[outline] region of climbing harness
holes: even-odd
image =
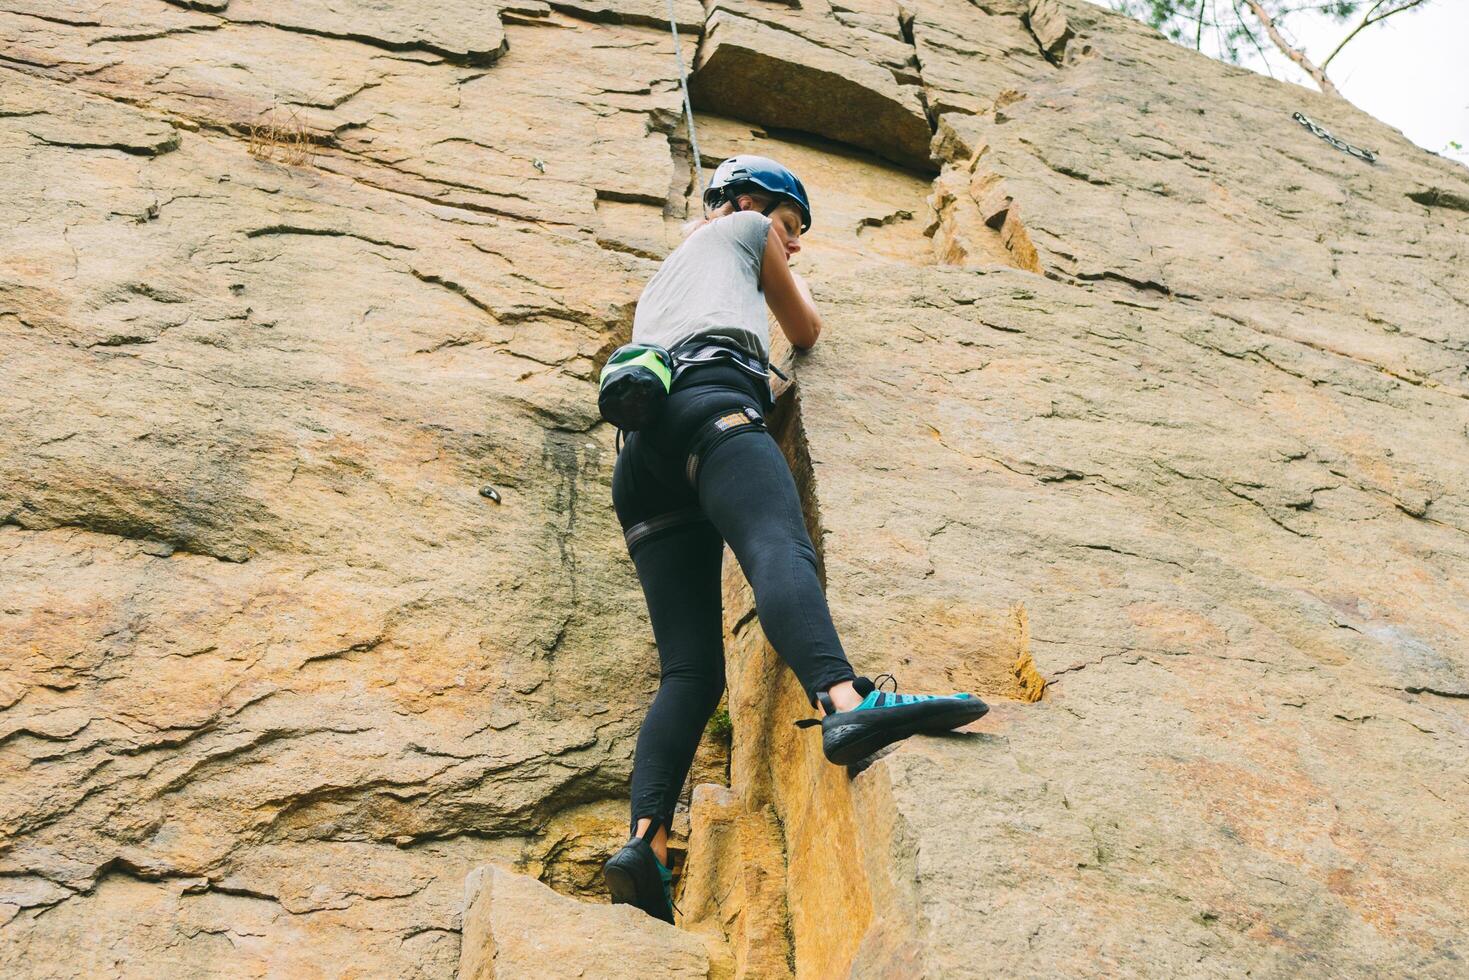
[[[707,517],[699,507],[690,507],[665,513],[627,528],[624,533],[627,549],[631,555],[638,544],[662,532],[689,525],[709,522]]]
[[[693,438],[685,467],[685,475],[691,487],[697,490],[701,462],[718,446],[731,437],[743,431],[766,431],[766,425],[762,415],[753,408],[746,406],[739,409],[726,411],[704,423]]]
[[[768,374],[772,372],[785,381],[791,380],[778,367],[766,361],[759,360],[742,351],[723,343],[712,343],[703,338],[694,338],[677,346],[673,352],[675,362],[674,381],[687,369],[695,365],[723,361],[727,361],[757,379],[768,382]],[[773,408],[773,404],[767,404],[766,410]]]
[[[1330,133],[1300,111],[1295,111],[1292,117],[1310,132],[1319,137],[1334,147],[1369,163],[1374,163],[1379,155],[1374,151],[1363,149],[1349,144]]]
[[[676,16],[673,0],[667,0],[669,21],[673,39],[673,44],[678,63],[681,87],[687,122],[694,173],[699,192],[700,200],[704,200],[704,187],[701,158],[696,138],[694,117],[691,105],[687,81],[687,74],[682,57],[676,24]]]
[[[728,363],[766,383],[765,411],[773,410],[774,400],[768,385],[768,371],[786,381],[790,379],[779,368],[724,343],[712,342],[706,337],[696,337],[670,350],[657,345],[630,343],[616,349],[603,367],[599,379],[599,410],[602,418],[618,429],[614,447],[619,454],[626,432],[647,428],[657,420],[677,379],[688,369],[697,365],[721,362]]]

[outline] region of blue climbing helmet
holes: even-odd
[[[742,154],[727,159],[720,163],[704,193],[704,205],[709,208],[717,207],[726,201],[757,188],[776,195],[776,202],[763,213],[768,214],[782,201],[788,199],[798,207],[802,215],[802,231],[808,231],[812,223],[811,209],[804,185],[791,171],[771,158],[756,155]]]

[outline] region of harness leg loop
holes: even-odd
[[[719,445],[732,436],[747,431],[768,431],[764,419],[758,411],[747,406],[725,412],[711,419],[700,427],[692,442],[684,473],[690,485],[697,491],[699,469],[703,460]]]

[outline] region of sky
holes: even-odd
[[[1397,129],[1418,145],[1469,166],[1469,0],[1428,0],[1422,7],[1395,15],[1363,31],[1347,45],[1328,67],[1328,76],[1351,103]],[[1318,64],[1361,19],[1362,12],[1340,24],[1320,14],[1293,14],[1282,33],[1303,46],[1309,58]],[[1270,72],[1276,77],[1315,88],[1304,73],[1271,46]],[[1257,54],[1242,64],[1267,75]],[[1204,53],[1215,54],[1205,34]],[[1464,148],[1457,150],[1447,145],[1456,140]],[[1103,6],[1112,6],[1105,0],[1091,0]]]

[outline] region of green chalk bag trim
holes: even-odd
[[[668,350],[657,345],[627,344],[614,351],[602,369],[599,380],[599,407],[602,417],[622,431],[636,431],[652,424],[660,413],[671,389],[674,359]]]
[[[601,388],[605,389],[613,375],[619,370],[640,366],[648,369],[662,381],[665,393],[671,388],[672,374],[672,357],[666,349],[654,346],[629,344],[617,349],[609,358],[600,375],[599,384]]]

